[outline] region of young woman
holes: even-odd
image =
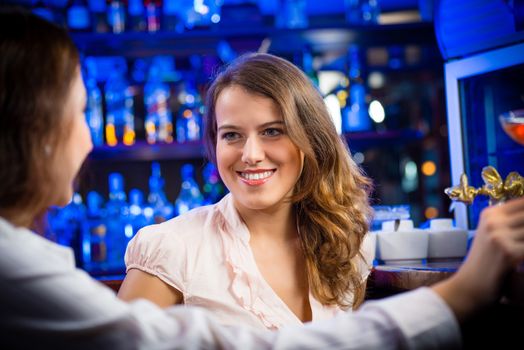
[[[164,311],[146,300],[136,300],[128,304],[116,298],[113,292],[74,267],[73,256],[70,250],[47,241],[30,230],[34,222],[49,205],[65,205],[71,196],[73,179],[91,146],[83,113],[85,93],[78,65],[78,53],[65,31],[33,15],[0,9],[0,306],[0,348],[77,349],[98,349],[217,348],[240,349],[277,348],[281,349],[358,348],[375,349],[394,348],[453,348],[460,344],[460,334],[457,322],[496,299],[505,274],[517,263],[524,260],[524,198],[499,206],[486,209],[482,216],[474,243],[467,260],[454,276],[430,289],[423,288],[391,298],[365,304],[355,313],[341,313],[334,319],[305,326],[288,327],[278,332],[267,332],[241,327],[221,327],[206,313],[195,308],[175,307]],[[258,281],[242,271],[230,271],[254,283]],[[197,260],[191,259],[181,272],[191,271]],[[253,195],[250,200],[242,203],[248,210],[258,199]],[[216,285],[218,276],[210,275],[210,286]],[[267,171],[280,171],[280,164],[274,164]],[[239,290],[246,299],[252,297],[244,290]],[[304,151],[304,173],[308,157]],[[202,256],[206,257],[206,247],[202,245]],[[225,138],[235,140],[234,132]],[[291,167],[285,174],[292,174],[295,167]]]
[[[250,54],[240,58],[219,75],[210,87],[207,101],[206,142],[210,160],[216,164],[222,179],[230,192],[219,204],[198,209],[168,222],[141,230],[128,247],[127,256],[128,273],[119,293],[120,297],[128,300],[143,296],[163,306],[181,303],[204,306],[213,311],[225,324],[247,324],[257,327],[275,329],[285,325],[333,317],[340,310],[355,307],[362,301],[368,270],[361,248],[368,225],[368,195],[369,181],[352,160],[346,146],[337,134],[321,96],[303,73],[288,61],[268,54]]]

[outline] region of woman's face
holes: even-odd
[[[54,201],[53,205],[64,206],[71,200],[73,193],[73,182],[84,160],[92,148],[92,143],[88,126],[86,122],[84,111],[86,103],[86,93],[80,71],[80,69],[78,69],[73,80],[71,89],[65,103],[64,114],[62,118],[63,122],[70,123],[70,128],[65,134],[66,139],[60,141],[55,159],[54,176],[56,187]]]
[[[217,133],[216,156],[218,169],[221,177],[233,196],[237,209],[265,210],[278,207],[287,198],[292,194],[293,189],[301,174],[304,156],[287,135],[284,122],[275,103],[271,99],[249,93],[238,86],[232,86],[223,90],[218,97],[215,109],[216,113]]]

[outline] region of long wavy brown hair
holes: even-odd
[[[39,17],[21,9],[3,8],[0,12],[0,215],[19,225],[33,225],[53,200],[55,187],[53,172],[57,171],[57,150],[61,141],[67,138],[71,120],[64,116],[63,110],[73,80],[79,65],[79,55],[77,49],[65,30]]]
[[[296,210],[301,240],[305,256],[308,279],[313,295],[324,305],[338,305],[344,308],[351,307],[356,308],[364,298],[365,288],[357,262],[363,258],[360,249],[368,227],[371,210],[368,201],[371,186],[371,182],[352,159],[345,141],[338,135],[321,95],[299,68],[284,59],[268,54],[247,54],[234,61],[218,74],[208,90],[206,101],[207,111],[205,118],[205,140],[209,161],[216,163],[217,130],[215,108],[218,97],[224,89],[233,85],[240,86],[248,92],[269,98],[277,105],[283,118],[289,138],[305,155],[302,174],[296,184],[292,198]],[[348,293],[354,294],[352,301],[348,300]]]

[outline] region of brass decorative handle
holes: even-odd
[[[479,195],[484,195],[489,197],[489,204],[492,205],[506,201],[513,198],[524,196],[524,178],[517,172],[511,172],[504,181],[496,169],[490,165],[483,168],[481,175],[485,183],[482,187],[478,188],[469,185],[467,176],[463,173],[460,178],[460,182],[457,186],[446,188],[444,191],[452,201],[458,201],[467,204],[472,204],[475,198]]]

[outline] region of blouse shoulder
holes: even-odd
[[[125,256],[126,272],[134,268],[156,276],[169,285],[184,293],[190,276],[188,259],[192,257],[192,250],[204,238],[206,231],[205,227],[209,225],[209,220],[213,214],[212,205],[195,209],[163,223],[147,226],[140,229],[127,246]]]

